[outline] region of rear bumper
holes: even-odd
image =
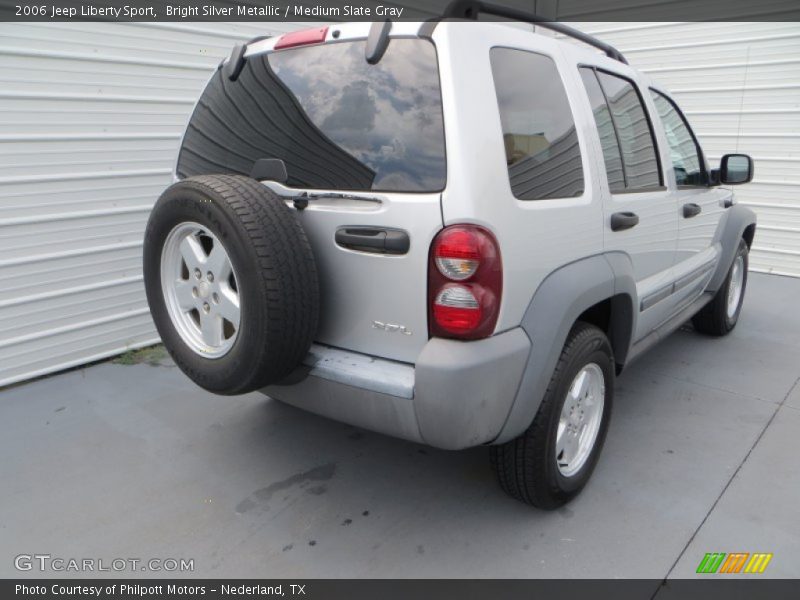
[[[530,350],[530,340],[520,327],[484,340],[464,342],[434,338],[427,343],[414,365],[381,359],[328,347],[314,345],[302,366],[283,382],[263,389],[264,394],[308,411],[367,429],[445,449],[460,449],[490,442],[496,438],[506,421],[521,381]]]

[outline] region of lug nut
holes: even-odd
[[[203,305],[203,309],[205,313],[208,313],[210,311],[210,307],[208,303],[204,303]]]
[[[214,304],[218,304],[219,302],[219,297],[217,293],[213,293],[212,296],[212,300]]]
[[[192,293],[195,298],[198,297],[199,293],[197,287],[193,287],[192,292]]]
[[[199,280],[201,278],[202,274],[200,270],[201,269],[196,268],[194,271],[194,273],[195,277]]]
[[[214,281],[214,277],[213,273],[209,271],[207,274],[207,279],[209,282],[213,282]]]

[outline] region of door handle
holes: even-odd
[[[349,249],[374,253],[402,255],[408,252],[410,245],[410,240],[407,232],[396,229],[352,226],[337,229],[335,236],[335,241],[338,245]]]
[[[639,217],[634,212],[619,212],[611,214],[610,225],[612,231],[622,231],[636,226],[639,222]]]
[[[695,203],[688,203],[683,205],[683,218],[691,218],[698,215],[702,212],[702,207]]]

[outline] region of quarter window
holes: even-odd
[[[490,57],[501,122],[506,160],[512,192],[517,199],[536,200],[580,196],[584,191],[584,181],[581,155],[575,125],[565,90],[553,60],[540,54],[504,48],[493,48]]]
[[[663,95],[655,90],[651,90],[651,95],[664,128],[670,151],[670,156],[677,185],[694,185],[705,186],[707,182],[706,174],[696,141],[685,119],[674,104]]]
[[[616,140],[616,146],[609,140],[604,141],[604,156],[611,191],[644,191],[662,186],[655,142],[645,108],[636,87],[627,79],[604,72],[588,68],[582,68],[582,77],[593,106],[594,117],[601,139],[611,135],[609,124]],[[624,187],[620,186],[620,177],[613,154],[615,147],[618,151],[622,165],[622,176]],[[599,98],[593,77],[597,80],[604,102]]]

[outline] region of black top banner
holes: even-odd
[[[452,0],[394,0],[390,3],[379,0],[174,0],[170,1],[148,0],[115,1],[111,0],[0,0],[0,21],[186,21],[384,21],[418,21],[443,18],[448,13],[490,20],[500,17],[479,14],[479,0],[458,0],[455,12]],[[562,21],[651,21],[800,21],[800,3],[796,0],[493,0],[489,4],[533,13],[544,19]]]

